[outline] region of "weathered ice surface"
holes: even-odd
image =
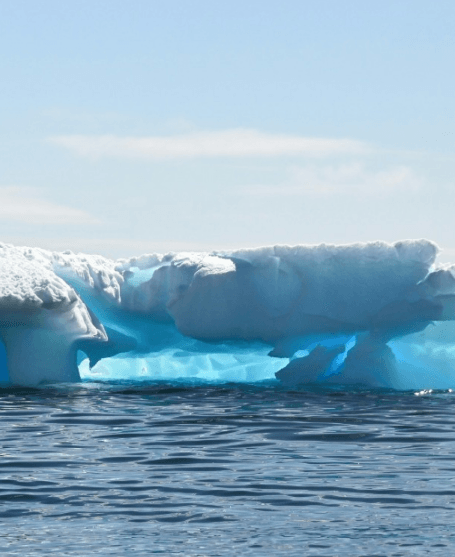
[[[438,247],[428,240],[400,241],[391,245],[380,242],[339,246],[277,246],[228,252],[151,254],[115,261],[103,257],[0,245],[0,378],[19,384],[37,384],[43,381],[76,381],[83,377],[151,379],[185,377],[200,379],[251,381],[275,377],[288,386],[320,382],[400,388],[455,386],[453,343],[455,311],[455,271],[453,267],[434,268]]]

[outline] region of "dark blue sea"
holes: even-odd
[[[2,556],[176,555],[185,556],[252,555],[321,556],[390,556],[451,555],[455,550],[455,392],[406,392],[330,389],[286,390],[273,382],[257,384],[121,383],[83,383],[76,386],[60,385],[34,389],[4,388],[0,390],[1,455],[0,462],[0,552]]]

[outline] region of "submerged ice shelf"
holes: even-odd
[[[397,388],[450,388],[455,386],[455,266],[434,267],[438,247],[428,240],[401,241],[391,245],[380,242],[337,246],[277,246],[224,252],[151,254],[115,261],[101,257],[0,244],[0,380],[27,385],[50,381],[77,381],[81,378],[118,379],[160,379],[191,378],[220,381],[254,381],[276,377],[288,386],[310,383],[333,383]]]

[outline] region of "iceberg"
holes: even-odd
[[[149,254],[115,261],[104,257],[0,244],[0,380],[20,385],[35,385],[45,382],[71,382],[83,379],[128,379],[141,380],[187,378],[210,381],[256,381],[275,378],[289,388],[312,383],[355,385],[401,389],[424,388],[450,388],[455,386],[455,266],[435,266],[438,247],[428,240],[409,240],[388,244],[381,242],[348,245],[278,246],[207,253]]]

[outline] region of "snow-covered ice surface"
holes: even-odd
[[[0,244],[0,379],[17,384],[35,384],[48,381],[76,381],[80,379],[166,379],[185,378],[208,381],[256,381],[276,378],[289,387],[307,383],[331,383],[402,389],[455,387],[455,266],[434,267],[438,246],[427,240],[406,240],[391,245],[382,242],[336,246],[276,246],[226,252],[150,254],[115,261],[99,256],[65,253]]]

